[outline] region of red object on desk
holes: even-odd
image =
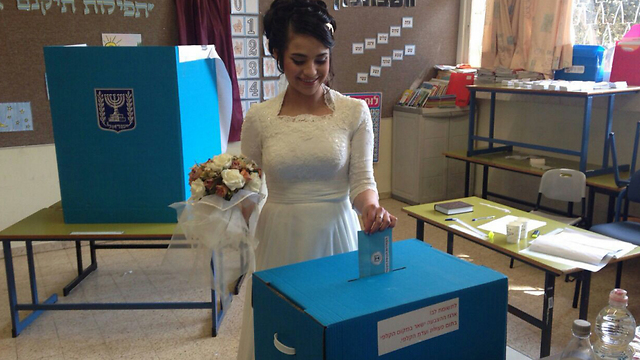
[[[616,46],[612,66],[610,78],[610,82],[621,81],[627,81],[628,85],[640,85],[640,70],[638,64],[640,64],[640,23],[632,26],[622,39],[616,42]]]
[[[468,105],[470,97],[470,93],[468,89],[467,90],[467,85],[474,85],[474,73],[451,73],[446,93],[448,95],[456,95],[456,100],[455,102],[456,106],[463,107]]]

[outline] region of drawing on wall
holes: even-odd
[[[232,44],[233,54],[235,58],[242,58],[246,57],[246,42],[245,38],[232,37]]]
[[[232,36],[244,36],[245,34],[245,17],[243,16],[236,16],[232,15],[231,18],[230,25],[231,23],[231,32]]]
[[[30,102],[16,102],[14,103],[0,103],[0,132],[32,131],[33,129],[32,114]]]
[[[141,34],[124,34],[106,33],[102,33],[102,42],[103,46],[109,47],[118,46],[142,46]]]
[[[379,133],[381,116],[382,92],[374,92],[372,93],[345,93],[344,95],[354,98],[364,100],[367,104],[369,108],[371,115],[373,125],[374,139],[374,146],[373,163],[378,162],[379,146]]]
[[[278,81],[276,80],[271,80],[267,81],[263,81],[263,100],[267,100],[272,98],[278,95],[279,91],[278,90]]]
[[[143,13],[147,19],[155,4],[146,2],[122,0],[77,0],[84,5],[83,12],[86,15],[90,14],[111,15],[118,9],[121,11],[124,17],[132,17],[139,18]],[[18,10],[25,11],[39,11],[44,15],[51,10],[54,4],[60,8],[60,13],[65,13],[70,12],[76,14],[76,0],[16,0]],[[2,9],[0,2],[0,10]]]

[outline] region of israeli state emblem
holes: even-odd
[[[136,125],[134,96],[133,89],[95,89],[96,108],[99,128],[108,131],[114,131],[118,133],[121,131],[133,130]]]

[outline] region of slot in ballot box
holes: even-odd
[[[253,276],[253,298],[256,360],[290,359],[290,352],[295,351],[296,358],[308,360],[409,359],[467,360],[506,359],[507,278],[496,271],[464,261],[437,250],[419,240],[406,240],[393,243],[394,272],[358,279],[358,260],[357,251],[257,272]]]
[[[66,223],[155,223],[176,221],[176,211],[168,206],[175,202],[184,201],[190,194],[188,180],[190,167],[224,151],[228,134],[221,133],[221,109],[231,106],[221,102],[219,87],[229,81],[227,71],[220,71],[213,47],[188,46],[184,47],[44,47],[44,53],[64,218]]]

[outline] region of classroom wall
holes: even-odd
[[[580,151],[584,100],[557,97],[512,95],[498,94],[495,113],[496,125],[494,135],[498,138],[563,148]],[[640,94],[616,95],[612,129],[615,133],[618,156],[621,164],[629,164],[632,154],[636,124],[640,119]],[[491,169],[489,180],[489,190],[520,199],[535,203],[539,184],[539,178],[500,170]],[[606,98],[594,98],[589,137],[588,163],[601,164],[603,156],[607,102]],[[479,94],[478,133],[487,137],[488,131],[490,104],[489,94]],[[596,193],[596,206],[594,212],[594,224],[606,222],[608,196]],[[475,194],[481,194],[481,167],[478,167]],[[640,216],[640,207],[631,207],[631,215]],[[544,154],[543,152],[520,148],[521,151],[533,154]],[[578,159],[574,157],[546,153],[550,156]],[[516,207],[529,210],[519,204],[510,204]]]

